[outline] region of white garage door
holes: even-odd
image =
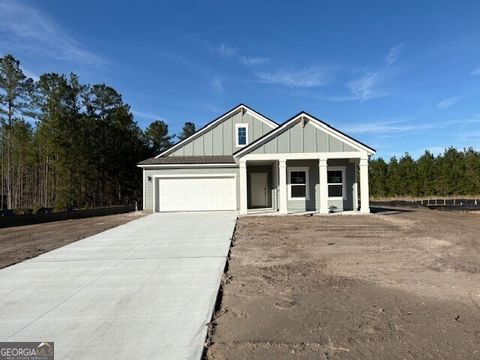
[[[158,206],[157,211],[197,211],[220,210],[236,210],[236,181],[234,176],[227,175],[223,176],[200,176],[178,177],[167,177],[158,179]]]

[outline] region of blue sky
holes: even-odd
[[[108,83],[122,93],[126,102],[130,104],[136,120],[143,129],[154,119],[164,119],[175,133],[187,120],[201,126],[242,101],[277,122],[282,122],[303,109],[377,149],[377,156],[389,157],[409,152],[416,157],[428,148],[437,153],[447,146],[480,148],[480,1],[408,1],[398,2],[376,1],[301,1],[295,2],[263,1],[100,1],[20,1],[0,0],[0,54],[11,53],[20,60],[26,72],[34,77],[45,72],[78,73],[84,83]]]

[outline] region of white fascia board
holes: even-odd
[[[252,116],[261,121],[273,129],[277,128],[279,125],[273,122],[267,118],[258,113],[253,110],[246,107],[242,105],[241,107],[248,113]]]
[[[242,104],[223,115],[219,118],[200,130],[161,153],[154,158],[158,158],[170,154],[183,145],[184,145],[198,137],[211,129],[224,120],[228,117],[232,115],[241,110],[245,111],[245,113],[248,113],[259,120],[263,122],[267,125],[273,129],[279,126],[270,120],[259,114],[253,110],[248,108]]]
[[[236,164],[230,163],[228,164],[218,163],[216,164],[153,164],[137,165],[137,167],[146,169],[151,168],[186,168],[190,167],[194,168],[199,167],[218,167],[231,168],[235,168],[239,166]]]
[[[350,158],[359,159],[368,159],[368,153],[364,151],[360,151],[356,152],[327,152],[305,153],[289,153],[267,154],[248,154],[242,157],[240,161],[267,160],[278,160],[278,161],[310,159],[352,159]]]

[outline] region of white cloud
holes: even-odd
[[[380,82],[383,80],[383,76],[380,71],[376,71],[365,74],[362,78],[354,81],[351,81],[348,85],[353,96],[353,99],[359,100],[362,102],[375,98],[382,97],[389,94],[385,91],[380,89],[379,86]]]
[[[245,65],[249,65],[247,66],[254,65],[261,65],[270,63],[270,59],[266,57],[262,57],[246,56],[240,56],[240,61]]]
[[[480,146],[480,131],[476,131],[474,130],[472,131],[468,131],[460,132],[457,137],[458,137],[458,141],[461,141],[464,145],[462,146],[467,147],[473,147],[475,148]]]
[[[441,109],[446,109],[456,104],[456,103],[464,98],[464,96],[453,96],[455,97],[451,97],[444,99],[437,103],[437,107]]]
[[[480,114],[466,119],[460,119],[430,122],[419,122],[408,116],[400,117],[395,119],[384,121],[373,121],[369,122],[365,121],[345,125],[344,128],[347,133],[358,134],[363,134],[386,135],[393,134],[397,137],[404,133],[423,131],[421,130],[442,129],[453,127],[457,132],[459,129],[464,130],[473,126],[475,129],[479,123],[480,125]],[[466,133],[475,133],[475,131],[464,132]]]
[[[358,79],[347,82],[347,88],[351,91],[345,95],[331,95],[325,96],[317,95],[316,97],[320,99],[333,102],[356,101],[364,102],[373,99],[387,96],[391,93],[385,87],[386,80],[394,74],[394,70],[390,67],[397,62],[400,53],[404,45],[402,43],[390,48],[384,59],[385,64],[382,66],[365,73],[365,74]]]
[[[7,52],[20,50],[42,55],[59,60],[73,61],[81,63],[94,64],[99,64],[105,62],[100,57],[87,50],[78,42],[53,21],[35,8],[13,1],[5,0],[0,2],[0,51]]]
[[[232,58],[247,66],[252,66],[265,64],[270,63],[270,58],[265,57],[253,56],[247,56],[243,55],[234,47],[223,43],[219,45],[213,45],[207,42],[206,47],[212,52],[224,58]]]
[[[373,71],[367,73],[359,79],[349,82],[347,85],[351,92],[352,96],[343,98],[346,100],[358,100],[361,102],[367,101],[371,99],[388,96],[389,92],[383,87],[383,84],[392,70],[388,68],[397,62],[401,51],[405,44],[401,43],[389,49],[387,54],[384,59],[385,66]]]
[[[470,126],[471,125],[480,124],[480,115],[476,115],[469,118],[463,119],[452,120],[444,122],[445,125],[455,125],[458,127],[465,128]]]
[[[396,134],[432,128],[432,124],[427,123],[423,124],[419,124],[413,123],[411,119],[407,118],[403,119],[379,122],[363,122],[349,125],[345,126],[346,132],[354,134],[387,134],[394,133]]]
[[[145,112],[134,110],[131,111],[134,116],[144,119],[155,120],[160,120],[167,121],[166,118],[157,114],[149,112]]]
[[[403,42],[389,49],[388,53],[387,54],[384,59],[386,67],[387,66],[388,67],[392,65],[397,62],[399,56],[401,51],[404,46]]]
[[[384,70],[379,70],[373,71],[367,73],[358,79],[348,82],[346,86],[349,90],[349,93],[344,95],[333,95],[311,94],[314,97],[318,99],[333,102],[341,102],[354,101],[365,102],[377,98],[385,97],[390,94],[384,85],[388,76],[391,76]]]
[[[311,67],[303,70],[279,70],[275,72],[260,72],[255,74],[259,78],[260,82],[275,84],[291,87],[310,88],[325,86],[329,77],[329,71],[325,68],[315,68]]]
[[[376,98],[384,97],[389,95],[389,93],[383,86],[386,76],[384,72],[379,70],[379,71],[370,72],[358,79],[347,83],[347,88],[349,89],[349,93],[342,95],[326,95],[311,91],[304,90],[296,92],[296,95],[310,97],[321,100],[332,102],[340,102],[355,101],[364,102]]]

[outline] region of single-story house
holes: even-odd
[[[323,213],[342,211],[354,211],[369,213],[368,160],[375,150],[345,134],[306,112],[301,112],[281,124],[275,122],[245,105],[240,104],[212,121],[189,137],[179,142],[157,156],[143,161],[137,165],[143,169],[143,207],[156,212],[221,210],[236,210],[243,214],[262,209],[283,214],[309,211]]]

